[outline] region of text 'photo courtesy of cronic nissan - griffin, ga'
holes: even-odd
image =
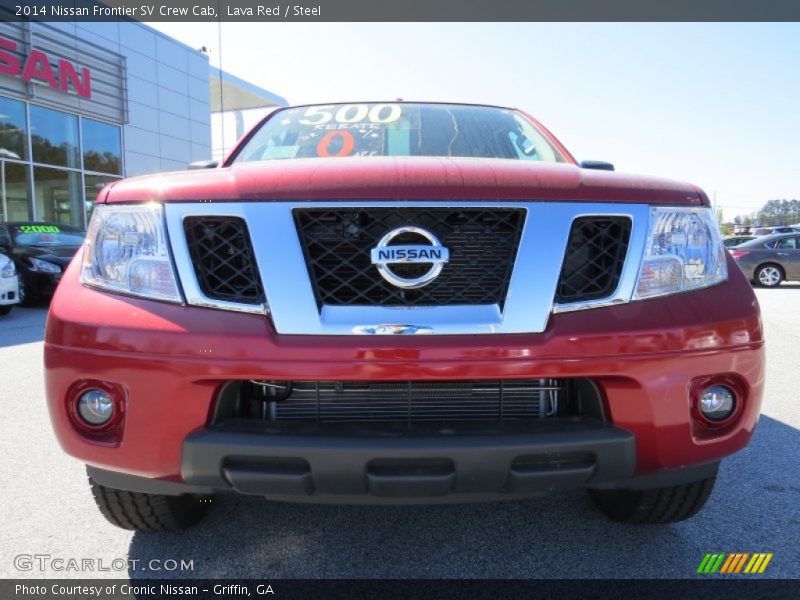
[[[189,527],[202,517],[216,493],[254,494],[281,501],[351,504],[445,503],[516,499],[569,488],[585,489],[600,511],[616,522],[669,523],[693,517],[710,498],[721,460],[746,446],[758,421],[765,378],[763,334],[758,304],[748,279],[725,248],[708,196],[693,184],[617,173],[609,162],[578,161],[543,125],[521,110],[485,105],[389,101],[284,107],[262,119],[220,163],[208,161],[186,171],[116,180],[102,189],[92,213],[84,246],[60,277],[47,322],[44,353],[47,402],[53,429],[64,451],[86,464],[96,504],[110,522],[125,529],[156,531]],[[54,237],[69,243],[72,231],[39,232],[12,225],[12,239],[38,249]],[[748,275],[768,285],[770,275],[763,270]],[[41,259],[29,249],[27,266]],[[738,252],[762,253],[746,244]]]

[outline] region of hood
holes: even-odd
[[[62,266],[68,265],[77,252],[80,247],[72,246],[51,246],[45,247],[23,246],[19,245],[14,247],[14,253],[17,258],[36,258]]]
[[[236,164],[232,167],[167,173],[124,180],[112,186],[106,198],[107,202],[171,201],[227,201],[274,200],[309,201],[354,200],[469,200],[614,202],[662,204],[708,204],[707,198],[693,185],[672,181],[612,172],[581,169],[575,165],[495,159],[408,157],[371,157],[367,158],[320,158],[266,161]]]

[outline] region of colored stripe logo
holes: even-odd
[[[767,566],[773,557],[773,553],[706,553],[696,571],[699,574],[763,574]]]

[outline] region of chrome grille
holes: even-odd
[[[547,379],[525,380],[421,382],[417,381],[389,382],[368,382],[300,381],[291,383],[291,391],[284,400],[265,402],[264,411],[258,411],[264,418],[279,421],[355,422],[424,421],[490,421],[543,418],[554,415],[564,388],[563,380]],[[253,382],[256,387],[263,384]]]

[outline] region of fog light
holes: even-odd
[[[710,421],[722,421],[726,419],[733,413],[735,406],[735,395],[731,390],[723,386],[711,386],[704,391],[699,401],[699,408],[702,415]]]
[[[100,426],[108,423],[114,414],[115,408],[113,400],[109,394],[104,391],[96,389],[92,389],[80,395],[77,402],[78,413],[83,420],[90,425],[95,426]]]

